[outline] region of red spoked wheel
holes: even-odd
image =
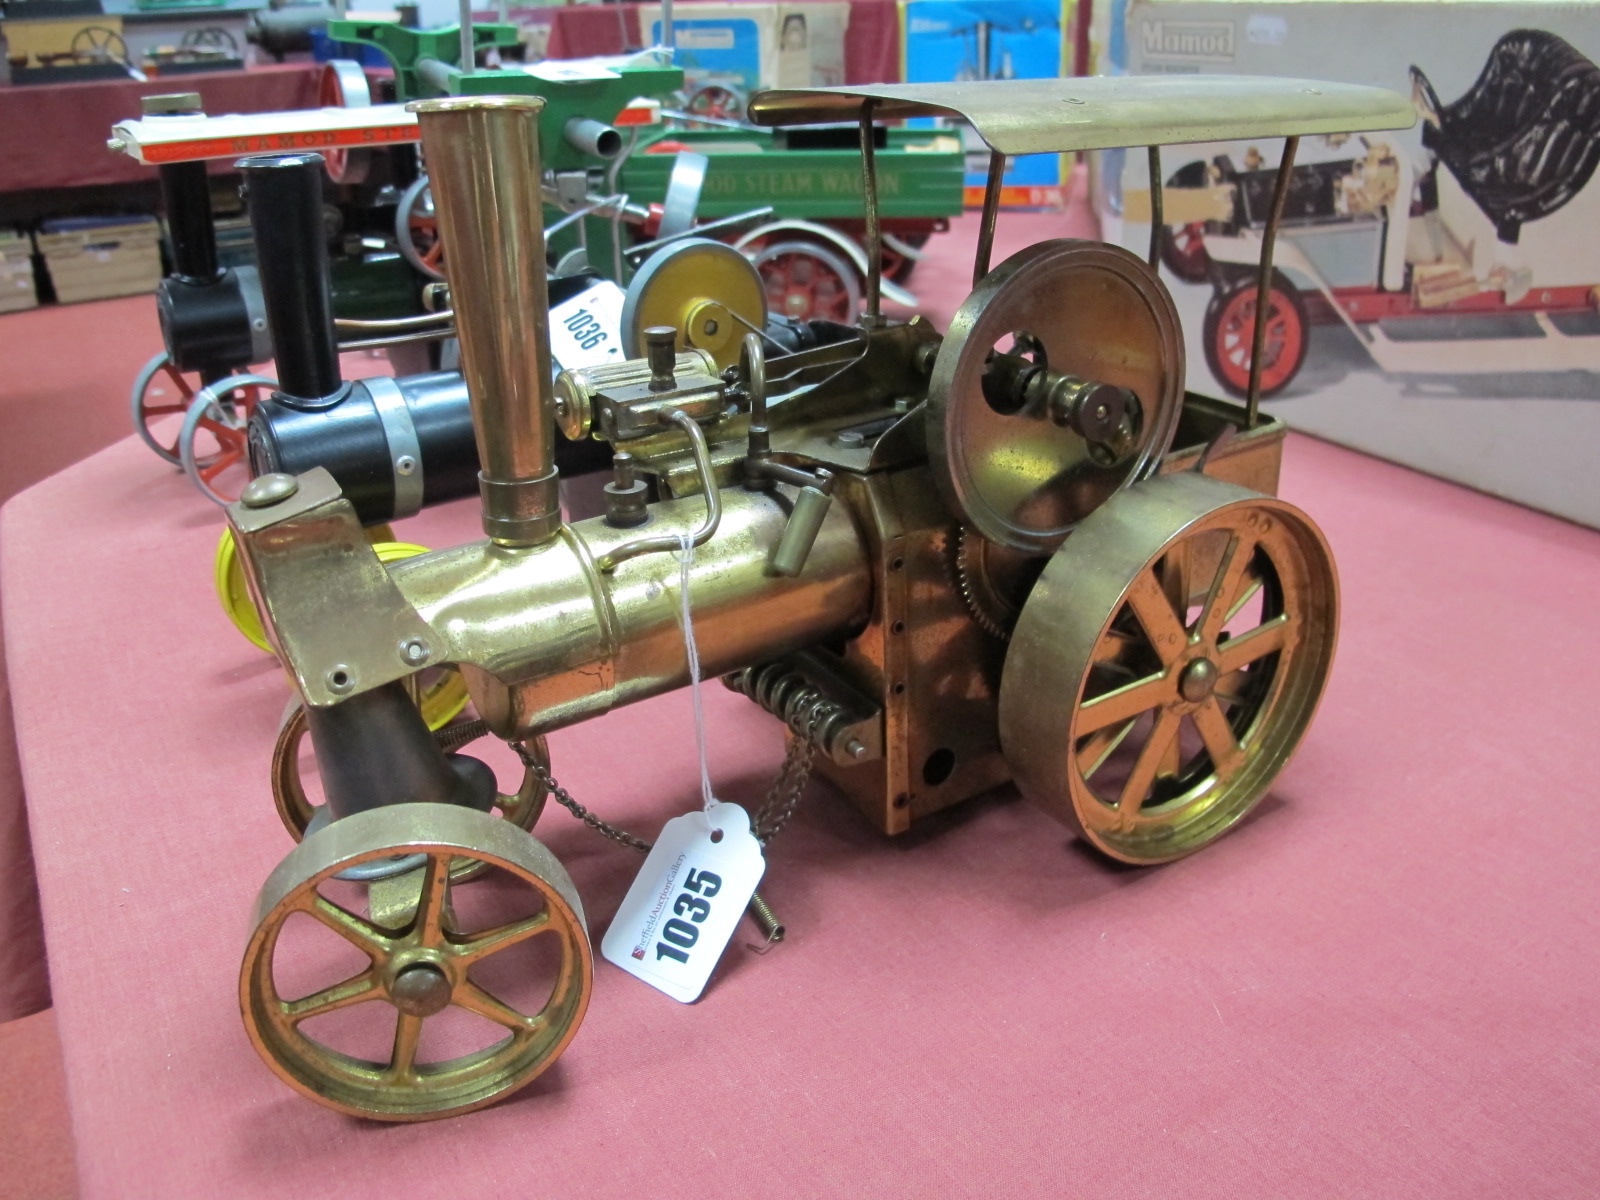
[[[1237,397],[1247,396],[1256,312],[1257,288],[1254,280],[1238,280],[1215,292],[1208,306],[1202,328],[1207,365],[1223,388]],[[1266,399],[1282,391],[1294,379],[1303,364],[1308,346],[1308,320],[1304,302],[1297,290],[1280,272],[1274,272],[1268,291],[1266,324],[1259,394]]]
[[[907,248],[913,252],[920,252],[931,237],[928,233],[909,234],[899,238],[885,232],[882,241],[882,272],[884,278],[898,284],[905,284],[910,278],[921,258],[914,253],[906,253]]]
[[[1204,221],[1185,224],[1168,224],[1162,231],[1159,250],[1162,263],[1180,280],[1191,283],[1204,283],[1210,278],[1212,262],[1205,243],[1206,227]],[[1185,165],[1167,179],[1166,186],[1173,188],[1198,189],[1206,186],[1212,172],[1205,161],[1195,161]]]
[[[402,194],[397,204],[395,228],[397,247],[406,261],[430,279],[441,281],[446,278],[443,266],[443,249],[428,178],[420,175]]]
[[[187,414],[177,442],[183,469],[201,492],[220,506],[235,502],[250,479],[247,424],[263,389],[276,389],[277,381],[258,375],[235,375],[198,392]]]
[[[1211,261],[1205,242],[1205,225],[1202,221],[1179,226],[1169,226],[1165,229],[1160,247],[1161,261],[1178,279],[1192,283],[1203,283],[1209,278]]]
[[[743,118],[745,107],[745,98],[732,88],[716,84],[710,84],[698,89],[689,99],[686,110],[693,115],[728,121],[737,121]]]
[[[853,323],[860,308],[862,295],[859,276],[854,266],[835,251],[814,242],[797,240],[770,243],[750,255],[766,287],[769,312],[800,320],[825,319],[847,324]]]
[[[174,366],[166,352],[162,351],[149,360],[136,376],[131,393],[131,412],[134,430],[143,442],[162,459],[175,466],[181,465],[176,431],[170,440],[153,427],[168,416],[181,416],[187,412],[195,394],[195,389]]]

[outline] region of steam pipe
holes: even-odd
[[[623,143],[621,134],[613,127],[597,120],[584,117],[572,117],[563,126],[563,136],[570,146],[582,153],[606,159],[615,158],[622,150]]]
[[[252,156],[235,163],[243,175],[256,248],[263,301],[271,333],[280,387],[279,395],[293,407],[324,407],[343,395],[334,322],[330,267],[322,207],[323,158],[316,153]]]
[[[451,286],[464,374],[470,397],[481,466],[482,523],[487,535],[502,546],[540,545],[558,534],[562,523],[554,453],[555,414],[549,341],[538,123],[544,100],[532,96],[456,97],[413,102],[407,107],[417,114]]]

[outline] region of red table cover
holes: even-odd
[[[0,191],[70,187],[155,179],[155,169],[106,147],[114,123],[139,117],[141,96],[179,91],[200,92],[206,113],[215,115],[300,109],[315,106],[322,63],[294,63],[231,71],[195,73],[140,82],[129,80],[0,87]]]
[[[385,1126],[333,1114],[291,1093],[259,1063],[238,1021],[235,980],[253,894],[290,846],[268,800],[267,759],[287,690],[275,665],[228,627],[208,589],[218,514],[130,439],[21,494],[0,515],[5,639],[84,1197],[776,1196],[1568,1197],[1592,1194],[1600,1171],[1599,869],[1589,844],[1600,649],[1591,612],[1600,587],[1600,534],[1300,436],[1288,440],[1282,491],[1324,525],[1343,576],[1344,620],[1336,672],[1304,747],[1251,820],[1205,853],[1156,870],[1121,869],[1084,850],[1064,829],[1002,789],[888,841],[819,783],[773,851],[764,891],[790,928],[789,941],[758,956],[747,924],[700,1003],[685,1008],[600,962],[588,1018],[561,1062],[509,1103],[425,1126]],[[645,835],[699,801],[689,698],[680,692],[552,736],[555,773],[584,804]],[[781,757],[777,722],[715,685],[706,690],[713,777],[727,800],[759,797]],[[638,862],[552,806],[537,832],[571,870],[599,939]],[[433,545],[477,535],[470,503],[415,517],[401,535]],[[962,247],[953,235],[921,281],[959,299]],[[1060,218],[1006,218],[1000,228],[1038,236]]]

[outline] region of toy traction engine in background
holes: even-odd
[[[778,716],[841,792],[885,834],[1006,781],[1116,860],[1158,864],[1204,847],[1251,811],[1299,742],[1321,695],[1335,646],[1338,589],[1328,547],[1309,517],[1274,497],[1284,428],[1247,407],[1185,393],[1181,329],[1170,297],[1147,261],[1097,241],[1047,240],[989,268],[1006,155],[1231,138],[1402,127],[1415,119],[1403,98],[1374,88],[1218,77],[1082,79],[763,93],[752,100],[752,119],[774,125],[846,119],[860,123],[872,262],[864,316],[798,353],[775,353],[754,333],[726,370],[675,359],[676,330],[651,328],[645,360],[561,379],[552,391],[541,234],[535,97],[451,97],[415,105],[434,186],[481,466],[483,540],[384,565],[368,546],[357,511],[324,470],[260,476],[227,512],[263,622],[302,699],[324,793],[313,829],[263,886],[241,972],[239,997],[249,1036],[274,1072],[306,1095],[349,1113],[412,1121],[480,1106],[528,1082],[568,1046],[591,998],[593,965],[583,907],[565,870],[527,830],[552,780],[542,735],[689,682],[680,604],[691,610],[701,666]],[[963,116],[994,153],[971,293],[943,336],[923,318],[895,324],[879,315],[873,123],[915,116]],[[557,422],[575,437],[599,433],[617,453],[604,517],[563,523],[552,449]],[[446,664],[461,670],[478,720],[431,735],[405,689],[418,671]],[[507,803],[482,763],[454,751],[485,728],[521,749],[525,802]],[[331,939],[351,960],[319,975],[289,936],[297,929]]]

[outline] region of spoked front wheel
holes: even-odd
[[[424,1120],[479,1108],[525,1085],[555,1061],[578,1030],[591,993],[593,963],[583,910],[571,879],[551,853],[523,829],[485,814],[451,805],[407,803],[362,812],[333,823],[294,848],[263,886],[240,974],[240,1008],[249,1037],[270,1068],[292,1087],[323,1104],[348,1114],[395,1121]],[[415,863],[420,866],[366,885],[336,878],[346,870],[386,859]],[[452,864],[464,858],[482,866],[487,877],[465,890],[452,881]]]
[[[754,252],[751,259],[759,272],[766,290],[769,311],[798,320],[824,319],[846,324],[854,323],[862,300],[861,284],[854,266],[833,250],[814,242],[799,239],[771,243]]]
[[[319,808],[307,792],[301,754],[308,725],[304,708],[296,702],[287,710],[274,748],[271,771],[274,802],[285,828],[298,843],[317,820]],[[454,725],[447,724],[465,707],[466,691],[458,670],[445,666],[432,681],[419,679],[414,695],[421,713],[440,746],[447,751],[457,751],[490,734],[481,719]],[[503,819],[531,832],[543,812],[548,793],[544,782],[531,767],[524,767],[518,788],[512,792],[496,792],[491,806]],[[539,737],[520,743],[522,749],[548,774],[550,759],[545,738]],[[458,690],[462,699],[460,705],[451,704]],[[444,721],[437,720],[442,711],[450,714]]]
[[[1000,734],[1005,756],[1023,793],[1113,858],[1132,863],[1160,863],[1195,851],[1230,829],[1255,806],[1299,744],[1322,694],[1335,647],[1338,589],[1330,551],[1313,522],[1291,504],[1187,472],[1134,485],[1091,514],[1053,556],[1023,608],[1008,651],[1000,688]]]

